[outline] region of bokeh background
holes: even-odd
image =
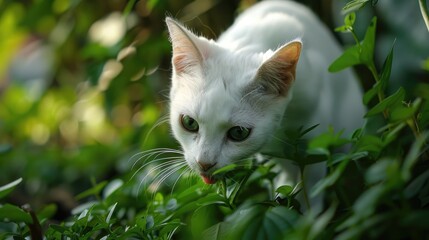
[[[170,81],[170,64],[171,50],[164,21],[166,16],[177,18],[192,29],[210,38],[215,38],[232,23],[235,16],[244,9],[253,4],[257,0],[90,0],[0,0],[0,186],[22,177],[24,181],[8,200],[16,204],[30,203],[35,207],[54,202],[59,205],[58,220],[67,217],[70,209],[78,204],[73,196],[87,189],[95,182],[116,178],[129,178],[132,174],[133,154],[157,147],[179,148],[171,136],[168,124],[159,124],[168,110],[168,92]],[[396,89],[400,84],[412,92],[418,82],[429,82],[428,72],[429,68],[429,34],[421,17],[417,1],[403,0],[380,0],[368,5],[358,13],[356,30],[358,35],[363,36],[366,27],[375,13],[379,18],[376,58],[380,66],[395,40],[395,56],[393,64],[391,89]],[[332,29],[342,24],[343,18],[341,9],[347,1],[308,1],[302,1],[308,6]],[[372,81],[369,73],[358,67],[357,71],[366,89]],[[344,45],[353,44],[353,39],[346,35],[335,33],[339,41]]]

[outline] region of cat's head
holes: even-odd
[[[180,143],[185,154],[185,158],[189,166],[200,174],[206,183],[213,183],[217,181],[211,175],[215,170],[250,156],[260,150],[271,138],[278,127],[290,97],[289,91],[295,78],[295,71],[301,49],[301,41],[295,41],[288,43],[274,51],[253,54],[236,52],[230,50],[202,37],[198,37],[171,18],[166,18],[173,49],[172,63],[173,67],[172,84],[170,92],[170,122],[174,136]]]

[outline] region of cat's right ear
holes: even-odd
[[[266,60],[258,70],[257,76],[258,83],[267,93],[272,94],[276,96],[286,96],[295,79],[295,74],[298,61],[300,56],[302,45],[301,41],[295,40],[281,47],[274,52],[273,56]]]
[[[173,52],[172,63],[176,74],[189,73],[195,70],[195,67],[201,66],[202,61],[207,57],[208,51],[207,42],[199,38],[190,31],[180,24],[171,18],[167,16],[166,22],[172,44]]]

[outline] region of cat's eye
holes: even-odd
[[[239,142],[239,141],[243,141],[249,137],[251,130],[250,128],[247,128],[239,126],[235,126],[235,127],[230,128],[227,133],[227,137],[231,140]]]
[[[182,127],[185,129],[190,132],[198,132],[199,128],[198,122],[194,119],[191,117],[187,115],[181,115],[180,119]]]

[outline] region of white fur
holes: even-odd
[[[170,120],[174,136],[180,143],[185,153],[185,158],[189,166],[196,171],[205,174],[258,152],[281,158],[283,154],[284,129],[321,124],[316,130],[310,133],[310,137],[325,131],[330,124],[338,131],[344,129],[347,135],[362,125],[362,117],[365,110],[361,102],[362,92],[353,74],[349,69],[336,74],[329,73],[327,69],[330,63],[341,54],[340,48],[324,25],[305,7],[297,3],[288,1],[262,1],[240,15],[229,29],[221,35],[217,42],[210,41],[202,37],[197,37],[171,19],[167,21],[173,45],[173,64],[177,63],[174,58],[184,53],[186,60],[181,62],[180,68],[173,68],[170,109]],[[243,96],[243,89],[252,84],[260,67],[274,55],[276,49],[300,38],[303,45],[296,73],[296,79],[292,89],[285,97],[261,97],[258,103],[246,100],[247,96]],[[251,137],[242,142],[233,142],[226,138],[226,132],[233,126],[252,127]],[[197,134],[185,131],[180,123],[180,114],[189,115],[199,123],[200,128]],[[310,187],[325,174],[325,167],[319,163],[308,168]],[[297,169],[283,161],[287,175],[282,181],[296,182],[300,179]],[[202,161],[216,165],[207,173],[199,169],[197,161]],[[179,46],[189,43],[185,50]],[[320,204],[320,199],[316,199],[314,204]]]

